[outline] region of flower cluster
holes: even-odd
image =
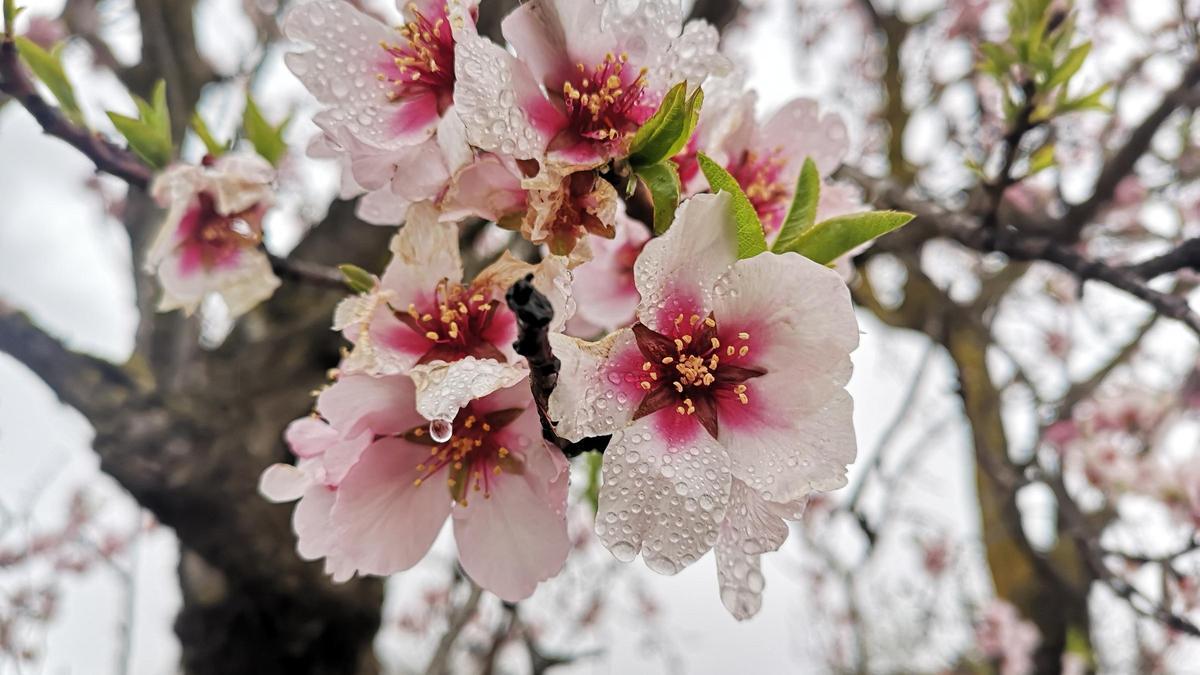
[[[301,556],[322,559],[335,579],[403,571],[421,560],[449,517],[463,568],[474,581],[508,601],[523,598],[562,568],[570,546],[566,528],[569,443],[608,435],[594,529],[605,546],[622,561],[641,554],[650,569],[671,575],[715,549],[722,601],[737,618],[751,617],[761,605],[761,555],[780,548],[811,493],[839,488],[856,453],[851,400],[845,389],[859,333],[846,285],[828,263],[857,243],[851,221],[830,218],[861,210],[857,193],[829,179],[849,149],[845,125],[811,100],[793,101],[760,125],[754,100],[717,50],[717,31],[700,21],[684,24],[679,0],[530,0],[501,23],[508,50],[476,31],[477,3],[466,0],[423,0],[402,5],[403,25],[394,30],[342,0],[307,0],[288,11],[283,30],[302,46],[285,61],[322,105],[310,154],[340,163],[343,197],[358,197],[359,214],[376,225],[404,224],[390,244],[391,261],[379,277],[357,269],[352,280],[356,293],[339,304],[333,323],[350,344],[310,415],[294,421],[285,434],[296,463],[272,465],[262,476],[261,491],[275,501],[299,500],[293,516]],[[549,382],[513,350],[520,329],[504,293],[526,278],[554,310],[547,337],[560,370]],[[506,234],[497,256],[482,251],[463,221]]]

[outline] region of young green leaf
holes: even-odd
[[[723,168],[705,154],[698,153],[698,162],[713,192],[726,191],[732,196],[732,208],[735,224],[739,259],[749,258],[767,251],[765,235],[757,213],[737,181]]]
[[[277,165],[287,151],[287,145],[283,138],[283,132],[289,120],[286,120],[278,126],[269,123],[262,114],[252,97],[247,96],[246,105],[243,120],[243,132],[258,153],[272,164]]]
[[[815,223],[821,185],[819,171],[811,158],[806,158],[797,182],[795,194],[784,222],[772,250],[776,252],[786,251],[801,234],[811,228]]]
[[[159,127],[142,120],[129,117],[112,112],[106,113],[114,126],[126,139],[131,150],[154,168],[162,170],[170,161],[173,154],[172,144],[169,138],[163,136]]]
[[[15,29],[14,25],[16,17],[24,10],[24,7],[17,7],[14,0],[3,0],[3,11],[4,29],[3,34],[7,36],[12,37],[15,33]]]
[[[820,222],[802,234],[785,250],[775,251],[781,253],[791,251],[799,253],[821,264],[830,264],[839,257],[864,243],[896,229],[910,222],[914,216],[908,213],[892,211],[877,211],[840,216]]]
[[[698,88],[687,101],[685,105],[686,113],[685,125],[666,155],[667,159],[675,157],[687,146],[698,123],[700,114],[704,99],[703,89]]]
[[[1026,177],[1034,175],[1054,165],[1055,161],[1055,145],[1051,142],[1039,148],[1034,152],[1030,158],[1029,167]]]
[[[1053,74],[1044,86],[1044,90],[1049,90],[1059,85],[1065,85],[1081,68],[1092,48],[1092,42],[1085,42],[1069,51],[1064,62],[1055,69]]]
[[[376,282],[376,277],[360,267],[350,264],[338,265],[338,269],[342,272],[346,285],[352,290],[358,293],[366,293],[371,291],[375,288]]]
[[[214,157],[218,157],[226,152],[226,147],[215,139],[208,128],[206,123],[197,111],[192,113],[191,126],[193,130],[204,145],[208,154]]]
[[[635,166],[644,166],[656,164],[671,157],[671,150],[685,132],[689,118],[688,103],[686,99],[687,82],[680,82],[670,89],[655,113],[635,134],[630,146],[630,162]]]
[[[1111,83],[1106,83],[1090,93],[1074,99],[1066,101],[1060,104],[1057,109],[1057,113],[1078,112],[1093,110],[1104,111],[1108,111],[1109,107],[1100,100],[1106,92],[1111,88]]]
[[[155,125],[158,132],[170,142],[172,137],[170,116],[166,96],[166,80],[160,79],[156,83],[152,93],[152,117],[147,117],[147,121]]]
[[[587,500],[592,507],[594,513],[598,511],[598,501],[601,484],[601,480],[603,460],[603,455],[599,452],[590,452],[586,454],[587,468],[587,483],[585,492]]]
[[[22,36],[14,37],[14,42],[22,58],[34,74],[50,91],[58,102],[63,112],[76,124],[83,124],[83,119],[71,84],[62,65],[58,48],[48,52],[32,41]]]
[[[655,237],[664,234],[671,226],[680,197],[681,189],[680,181],[675,163],[668,160],[661,163],[638,168],[636,173],[646,185],[650,192],[653,200],[653,229]]]

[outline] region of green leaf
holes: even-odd
[[[376,285],[376,277],[360,267],[350,264],[338,265],[338,269],[342,272],[346,285],[352,290],[358,293],[366,293],[372,291]]]
[[[49,52],[30,40],[21,35],[13,39],[19,53],[34,74],[50,91],[58,102],[62,110],[72,122],[82,125],[83,119],[71,84],[64,71],[58,49]]]
[[[654,214],[653,230],[655,237],[664,234],[671,225],[680,199],[681,187],[677,169],[672,161],[668,160],[657,164],[638,168],[636,172],[649,189],[653,200]]]
[[[799,253],[821,264],[830,264],[842,255],[871,240],[905,225],[913,219],[913,214],[893,211],[878,211],[846,215],[833,218],[820,222],[798,237],[787,250]]]
[[[165,80],[160,79],[155,85],[151,96],[153,116],[147,117],[147,121],[155,124],[158,131],[162,136],[170,141],[172,136],[171,131],[171,121],[166,96],[166,85]]]
[[[3,0],[3,8],[4,34],[10,37],[14,35],[15,28],[14,26],[16,17],[24,10],[24,7],[17,7],[14,0]]]
[[[1092,42],[1085,42],[1069,51],[1066,58],[1062,64],[1058,66],[1054,73],[1043,87],[1048,90],[1060,85],[1065,85],[1077,73],[1084,63],[1092,48]]]
[[[1100,101],[1103,96],[1111,87],[1111,83],[1103,85],[1090,93],[1080,97],[1064,102],[1058,106],[1057,111],[1059,114],[1071,112],[1077,112],[1093,110],[1108,111],[1109,107]]]
[[[670,89],[655,113],[636,133],[630,145],[630,162],[636,166],[643,166],[657,164],[672,156],[671,151],[681,136],[691,132],[686,128],[690,117],[686,97],[687,82],[680,82]],[[688,142],[685,136],[683,144]]]
[[[173,154],[172,144],[168,137],[164,137],[157,125],[150,124],[143,120],[129,117],[113,112],[107,112],[108,117],[116,128],[126,139],[131,150],[154,168],[162,170],[170,161]]]
[[[1055,165],[1055,145],[1051,142],[1039,148],[1034,152],[1030,158],[1029,167],[1026,177],[1032,176]]]
[[[765,235],[759,218],[754,208],[735,179],[723,168],[703,153],[698,153],[698,162],[713,192],[724,191],[732,196],[732,209],[735,222],[739,259],[749,258],[767,251]]]
[[[215,139],[212,135],[204,120],[197,111],[192,113],[191,126],[193,130],[204,145],[208,154],[214,157],[218,157],[225,153],[226,147]]]
[[[795,194],[784,222],[772,250],[776,252],[786,251],[802,233],[811,228],[815,223],[821,184],[819,172],[811,158],[806,158],[796,186]]]
[[[593,509],[593,513],[598,512],[598,500],[600,491],[603,460],[603,455],[599,452],[588,452],[586,456],[587,466],[587,482],[585,494],[588,501]]]
[[[698,123],[700,114],[704,99],[703,89],[697,88],[685,105],[687,115],[683,131],[678,136],[666,155],[668,159],[676,156],[687,146]]]
[[[277,126],[269,123],[262,114],[258,106],[252,97],[248,95],[243,120],[243,129],[245,136],[250,142],[258,153],[272,164],[277,165],[288,149],[283,137],[283,132],[290,120],[286,120]]]

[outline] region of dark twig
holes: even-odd
[[[454,611],[448,620],[447,629],[440,641],[425,671],[426,675],[443,675],[448,672],[449,661],[454,644],[463,630],[476,613],[482,596],[482,589],[468,578],[466,582],[470,587],[470,593],[466,601]]]
[[[877,207],[902,209],[913,213],[940,236],[952,239],[969,248],[982,252],[1000,251],[1014,260],[1051,262],[1065,269],[1081,281],[1094,280],[1101,281],[1128,293],[1150,305],[1159,314],[1183,323],[1200,336],[1200,319],[1190,308],[1185,298],[1158,291],[1148,286],[1143,278],[1130,270],[1094,260],[1051,238],[1004,228],[994,231],[979,227],[977,219],[967,214],[946,211],[926,201],[909,197],[904,189],[892,182],[874,178],[852,167],[843,167],[838,174],[857,183],[868,193]]]
[[[568,458],[590,451],[603,452],[610,440],[609,436],[590,437],[577,442],[571,442],[559,437],[547,415],[549,397],[557,383],[560,361],[553,355],[549,341],[549,326],[555,313],[549,300],[533,286],[531,274],[519,280],[506,292],[507,305],[517,318],[518,338],[513,345],[516,352],[527,359],[530,369],[530,384],[541,421],[544,438],[561,449]]]
[[[281,278],[304,282],[316,286],[344,291],[348,290],[343,276],[337,269],[308,261],[281,257],[269,254],[269,258],[273,271]]]
[[[1126,267],[1129,271],[1145,279],[1151,279],[1183,269],[1200,269],[1200,238],[1192,238],[1182,242],[1168,252],[1154,258]]]
[[[1188,104],[1200,82],[1200,60],[1196,60],[1187,69],[1179,85],[1165,95],[1157,107],[1133,130],[1123,146],[1116,151],[1105,163],[1101,170],[1090,197],[1085,201],[1071,207],[1062,219],[1061,236],[1068,241],[1074,241],[1104,206],[1110,202],[1118,184],[1132,172],[1137,161],[1145,154],[1158,130],[1177,109]]]
[[[152,172],[136,155],[109,142],[96,133],[74,124],[57,108],[51,105],[39,95],[33,83],[23,69],[15,43],[6,39],[0,45],[0,90],[16,99],[35,119],[46,134],[56,137],[70,144],[92,160],[98,170],[114,175],[135,187],[144,190],[148,188],[152,179]]]

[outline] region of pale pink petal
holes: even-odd
[[[650,235],[646,227],[618,213],[616,236],[611,240],[596,237],[590,242],[594,259],[573,269],[573,290],[579,313],[590,323],[610,330],[629,324],[634,320],[636,308],[640,299],[633,277],[633,267],[630,263],[635,260]]]
[[[601,62],[607,52],[619,53],[615,38],[601,29],[604,4],[597,2],[579,2],[575,0],[531,0],[514,9],[503,21],[502,30],[505,39],[512,45],[521,61],[527,64],[536,80],[552,90],[559,88],[565,80],[573,75],[572,70],[579,62],[590,68]]]
[[[275,503],[288,502],[300,499],[312,483],[311,479],[305,472],[293,465],[278,463],[267,467],[260,476],[258,491],[267,499]]]
[[[400,434],[424,424],[424,420],[417,414],[415,406],[415,389],[411,379],[402,375],[375,377],[364,375],[345,375],[318,396],[317,409],[339,433],[343,439],[352,439],[366,432],[378,435]]]
[[[525,209],[526,201],[525,191],[521,188],[521,179],[515,166],[510,166],[506,159],[492,154],[486,154],[465,167],[454,177],[442,201],[442,218],[455,220],[472,215],[492,221],[497,221],[507,215],[519,213]]]
[[[390,178],[393,192],[413,202],[434,201],[441,196],[451,176],[442,148],[435,139],[406,148],[400,160],[396,163]]]
[[[603,481],[595,527],[597,536],[619,560],[630,562],[640,551],[648,568],[663,574],[673,574],[695,561],[716,543],[720,524],[724,518],[730,490],[729,457],[726,451],[690,417],[665,409],[641,419],[613,435],[603,459]],[[679,426],[680,421],[689,422],[690,426]]]
[[[366,222],[374,225],[393,226],[403,222],[412,204],[411,201],[393,192],[390,183],[381,188],[367,193],[358,200],[356,207],[356,215]]]
[[[348,472],[358,462],[362,454],[374,439],[372,431],[366,431],[353,438],[340,439],[329,447],[321,458],[321,463],[324,473],[323,483],[329,486],[338,486]]]
[[[456,69],[455,106],[464,124],[471,143],[484,151],[504,153],[518,159],[534,159],[540,157],[549,140],[565,125],[565,117],[542,94],[529,71],[528,67],[490,40],[476,35],[463,35],[456,46]]]
[[[334,504],[336,492],[327,486],[317,484],[310,486],[293,511],[292,526],[298,538],[297,551],[301,557],[307,560],[314,560],[331,555],[335,549],[336,541],[330,522],[330,512]]]
[[[386,575],[410,568],[426,554],[443,526],[451,508],[451,498],[444,482],[439,480],[414,484],[424,473],[416,467],[428,456],[428,449],[399,439],[385,438],[373,443],[339,486],[331,517],[332,528],[337,545],[363,574]]]
[[[829,175],[840,165],[848,150],[849,138],[845,125],[840,116],[830,111],[822,114],[818,103],[810,99],[796,99],[787,104],[773,115],[761,128],[753,143],[754,147],[764,150],[764,156],[774,150],[781,150],[784,157],[796,158],[796,176],[805,157],[811,157],[823,177]]]
[[[546,500],[547,487],[539,484],[542,476],[532,471],[523,476],[503,472],[491,479],[491,496],[471,495],[467,506],[454,508],[454,529],[462,567],[476,583],[507,601],[514,602],[528,597],[534,590],[538,582],[551,578],[561,570],[570,549],[565,517],[565,490],[557,491],[564,499],[552,504]],[[564,473],[558,480],[565,486],[566,478]],[[540,452],[549,453],[543,444]]]
[[[587,342],[556,333],[550,333],[551,348],[561,364],[557,384],[549,399],[548,416],[555,422],[557,435],[575,442],[583,438],[611,433],[627,425],[644,394],[640,386],[643,358],[630,329],[622,329],[597,342]]]
[[[512,386],[524,379],[528,371],[523,365],[467,356],[454,362],[435,361],[414,366],[409,374],[416,387],[416,409],[427,420],[453,420],[459,410],[472,400],[484,397],[500,389]]]
[[[309,458],[321,455],[334,443],[338,440],[338,433],[326,422],[313,416],[306,416],[295,420],[289,424],[284,433],[285,440],[293,454],[302,458]]]
[[[711,291],[717,278],[726,272],[737,258],[737,248],[730,196],[724,193],[695,196],[681,204],[676,213],[674,223],[666,234],[647,243],[635,266],[635,279],[641,298],[637,314],[642,323],[659,332],[666,332],[677,314],[706,316],[712,305]]]
[[[224,214],[231,214],[245,211],[257,205],[265,205],[272,202],[274,195],[272,183],[275,177],[275,169],[271,164],[257,154],[240,153],[231,153],[219,157],[207,171],[210,178],[209,187],[215,198],[217,212]]]
[[[449,223],[440,222],[437,209],[430,203],[414,204],[409,211],[405,225],[393,239],[390,245],[393,256],[381,279],[382,288],[395,292],[396,309],[403,310],[418,297],[431,293],[438,282],[444,278],[454,283],[462,280],[462,265],[458,247],[458,228]]]
[[[280,280],[276,277],[265,254],[257,250],[243,250],[238,259],[238,264],[229,268],[218,268],[211,273],[216,292],[220,295],[226,306],[231,320],[239,317],[270,297],[281,284]]]

